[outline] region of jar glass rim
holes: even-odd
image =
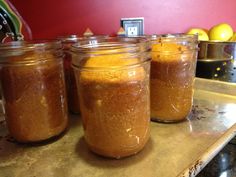
[[[93,52],[104,51],[106,50],[110,55],[112,52],[117,53],[122,53],[122,52],[118,50],[123,49],[128,49],[123,51],[126,52],[144,52],[149,50],[150,48],[150,46],[148,44],[148,40],[144,38],[137,38],[121,37],[123,38],[117,37],[109,37],[107,38],[102,39],[104,40],[91,42],[88,40],[90,39],[79,42],[81,43],[76,43],[72,45],[71,51],[76,53],[77,52],[83,54],[87,53],[89,54],[93,54]],[[95,55],[104,55],[104,53],[98,54],[98,53]]]
[[[111,70],[109,71],[125,70],[132,68],[140,67],[140,65],[144,65],[145,63],[149,63],[151,62],[151,58],[149,58],[143,61],[141,61],[137,63],[121,66],[117,66],[105,67],[78,67],[77,65],[73,64],[72,65],[73,68],[85,71],[95,71],[93,72],[100,71],[106,71]]]
[[[90,43],[89,41],[85,41],[78,43],[72,45],[71,50],[72,53],[78,56],[78,58],[73,57],[72,62],[74,67],[76,67],[85,69],[97,69],[101,70],[106,69],[118,69],[130,67],[132,65],[137,65],[149,60],[152,57],[149,57],[149,52],[151,47],[149,42],[145,39],[132,38],[128,38],[110,37],[97,42],[98,43]],[[123,60],[133,59],[137,59],[138,60],[133,63],[120,66],[115,64],[111,66],[107,67],[99,66],[92,67],[82,66],[84,61],[91,57],[106,56],[112,56],[112,58],[114,54],[115,55],[119,58]]]
[[[176,33],[174,34],[169,34],[153,35],[150,37],[152,42],[151,41],[152,45],[159,44],[171,44],[169,43],[178,44],[183,46],[187,46],[186,49],[182,49],[181,51],[163,50],[155,50],[151,52],[158,52],[163,53],[168,55],[169,54],[174,54],[185,53],[191,51],[197,51],[198,49],[198,43],[199,45],[198,39],[198,35],[192,34]]]
[[[94,40],[98,39],[107,38],[110,36],[106,35],[102,35],[86,36],[80,36],[75,34],[71,34],[71,35],[58,36],[57,39],[61,41],[63,43],[71,43],[71,42],[73,43],[86,40]]]
[[[78,40],[82,40],[82,37],[79,37],[79,36],[75,34],[70,34],[72,35],[68,35],[58,36],[57,39],[59,40],[63,43],[70,42],[77,42]]]
[[[14,41],[0,44],[0,51],[18,50],[22,50],[27,51],[38,49],[49,49],[47,50],[54,49],[58,49],[62,48],[62,46],[61,41],[57,40],[33,40],[29,41]]]
[[[51,60],[54,58],[62,58],[63,54],[62,50],[62,45],[60,41],[56,40],[33,40],[31,41],[16,41],[0,44],[0,54],[1,52],[0,59],[0,65],[18,65],[25,64],[29,65],[34,63],[41,62],[49,60]]]
[[[198,36],[197,34],[193,34],[177,33],[169,33],[165,34],[153,34],[149,36],[151,39],[152,40],[159,39],[157,40],[162,40],[171,41],[175,39],[176,41],[176,39],[181,40],[192,40],[194,42],[198,41]]]

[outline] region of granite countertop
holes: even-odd
[[[210,162],[197,176],[198,177],[235,177],[236,175],[236,140],[234,137],[234,140],[229,143],[218,153],[216,157],[213,158]]]
[[[19,144],[9,139],[6,127],[5,122],[0,123],[0,177],[40,177],[44,176],[51,177],[106,177],[110,176],[119,177],[153,177],[157,176],[170,177],[178,176],[181,177],[192,177],[197,175],[220,151],[236,134],[236,116],[235,112],[236,108],[236,85],[202,79],[196,79],[193,111],[186,121],[175,124],[164,124],[153,122],[151,124],[151,138],[143,150],[136,155],[126,158],[118,160],[104,158],[96,155],[89,151],[84,140],[80,116],[70,116],[70,128],[59,138],[45,144],[29,145],[23,144]]]

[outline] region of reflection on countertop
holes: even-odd
[[[218,153],[216,157],[212,159],[212,161],[195,177],[235,177],[236,175],[236,139],[234,139],[229,143]]]

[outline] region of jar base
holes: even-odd
[[[8,138],[8,141],[13,142],[19,144],[26,145],[35,146],[39,146],[43,145],[50,144],[58,140],[64,136],[68,130],[68,126],[67,128],[58,134],[53,136],[46,139],[35,141],[20,141],[16,139],[10,135],[9,134],[10,138]]]
[[[154,117],[151,117],[151,121],[161,123],[171,124],[172,123],[178,123],[183,122],[187,120],[187,117],[183,118],[184,119],[170,120],[166,120]]]
[[[119,153],[105,152],[105,151],[95,147],[91,146],[87,143],[86,143],[88,147],[91,152],[102,157],[113,159],[118,159],[116,160],[126,158],[137,154],[142,151],[147,143],[148,139],[143,145],[138,148],[134,150],[124,151]]]

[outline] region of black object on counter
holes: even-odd
[[[200,51],[199,49],[196,76],[198,77],[212,79],[236,83],[236,42],[219,42],[201,41],[199,45]]]
[[[8,38],[8,36],[12,38],[12,40],[17,40],[17,35],[16,30],[12,21],[11,20],[11,19],[6,11],[1,7],[0,8],[0,41],[3,41],[7,36]]]

